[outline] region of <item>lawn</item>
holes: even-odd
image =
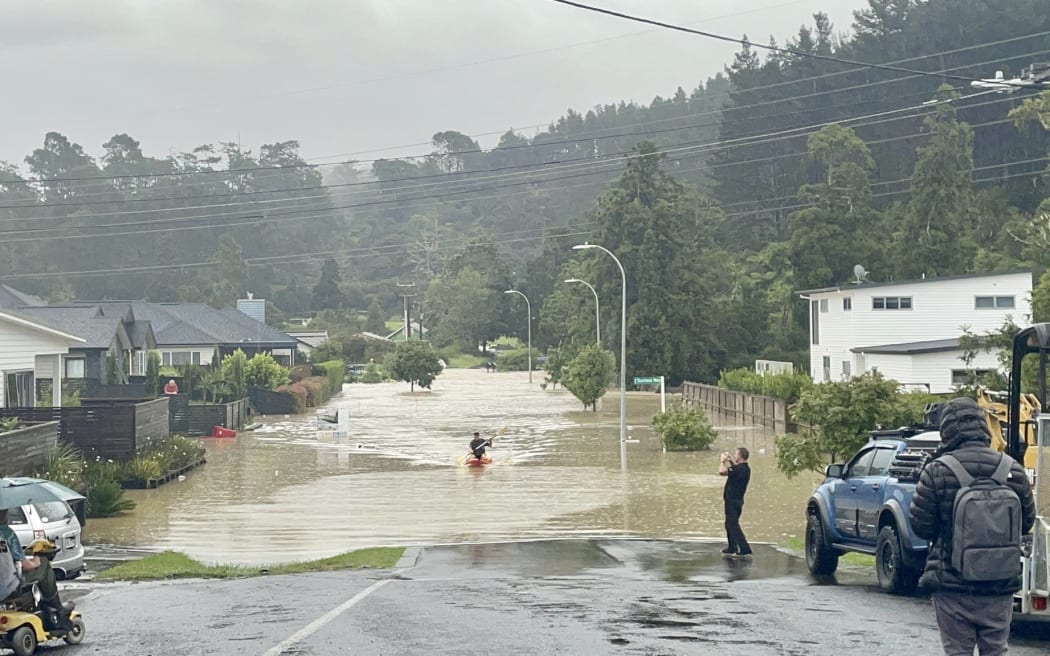
[[[185,578],[202,578],[225,579],[264,575],[285,574],[365,568],[392,568],[404,553],[404,547],[382,547],[357,550],[324,559],[268,566],[255,567],[228,565],[205,565],[179,552],[167,551],[147,556],[140,560],[130,561],[102,571],[96,575],[96,580],[125,580],[134,581]]]

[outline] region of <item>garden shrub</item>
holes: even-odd
[[[684,402],[673,403],[665,413],[657,414],[652,421],[652,426],[660,437],[665,448],[670,451],[680,451],[707,450],[717,437],[717,432],[712,426],[703,410],[698,406],[687,406]]]
[[[802,392],[813,386],[812,380],[807,374],[799,372],[770,374],[759,374],[745,368],[730,370],[725,370],[720,373],[718,384],[721,388],[766,396],[785,400],[789,403],[793,403],[798,400]]]

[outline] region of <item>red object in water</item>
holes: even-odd
[[[212,437],[221,438],[229,438],[236,437],[237,434],[235,430],[219,426],[213,426],[212,433]]]
[[[486,454],[483,458],[479,459],[472,454],[467,457],[465,464],[471,467],[478,467],[490,464],[492,463],[492,458]]]

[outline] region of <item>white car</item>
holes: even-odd
[[[52,501],[11,508],[8,512],[8,523],[17,536],[21,545],[26,548],[36,539],[48,539],[56,545],[58,550],[52,562],[52,566],[58,579],[74,579],[85,570],[84,557],[84,550],[81,540],[81,525],[71,507],[65,501]]]

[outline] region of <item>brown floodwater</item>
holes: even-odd
[[[779,542],[802,533],[804,500],[819,481],[815,474],[788,479],[775,470],[773,435],[755,429],[720,425],[720,437],[709,452],[664,453],[648,422],[660,406],[657,393],[628,393],[629,435],[640,443],[628,445],[627,473],[620,471],[618,393],[609,393],[596,413],[585,411],[569,392],[529,386],[524,372],[490,373],[474,370],[446,370],[435,382],[433,391],[410,394],[406,384],[347,385],[326,407],[350,410],[350,437],[320,431],[314,415],[262,417],[263,428],[230,439],[203,439],[209,462],[180,480],[154,490],[128,491],[138,507],[122,517],[90,520],[85,530],[85,542],[178,550],[208,562],[256,564],[318,558],[361,547],[532,538],[624,535],[669,538],[720,538],[722,534],[721,478],[717,474],[718,453],[742,444],[751,450],[752,479],[741,523],[751,540]],[[496,437],[492,465],[480,469],[457,465],[474,430]]]

